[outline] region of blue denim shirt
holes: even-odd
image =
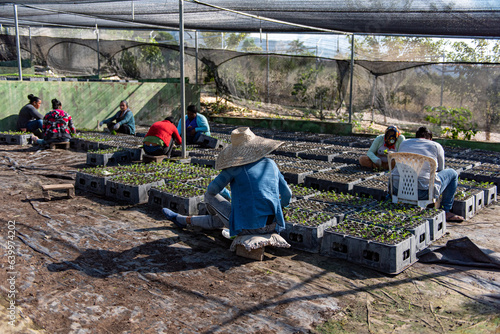
[[[269,215],[275,215],[276,219],[276,229],[278,233],[285,228],[285,223],[282,208],[288,205],[291,199],[292,193],[285,180],[274,161],[268,158],[263,158],[255,162],[241,166],[224,169],[209,185],[207,189],[207,193],[214,195],[219,193],[227,184],[230,184],[232,200],[231,201],[231,213],[229,218],[230,232],[231,236],[237,235],[244,229],[256,229],[265,227]]]

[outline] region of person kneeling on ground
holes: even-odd
[[[134,116],[132,112],[129,108],[127,101],[124,100],[120,102],[119,107],[120,110],[112,117],[104,120],[99,123],[99,127],[106,123],[110,132],[117,131],[115,132],[126,134],[135,135],[135,121]]]
[[[19,113],[17,123],[17,131],[27,131],[32,132],[36,136],[42,136],[43,116],[38,110],[40,108],[42,101],[39,97],[34,96],[33,94],[28,94],[29,103],[22,107]]]
[[[456,171],[452,169],[444,169],[445,165],[444,149],[439,143],[432,141],[432,132],[425,127],[420,127],[416,133],[416,138],[406,140],[399,146],[399,152],[414,153],[430,157],[437,162],[437,171],[434,184],[434,194],[437,199],[442,194],[442,199],[441,204],[442,208],[446,213],[446,220],[452,222],[460,222],[465,219],[458,215],[453,214],[451,211],[458,182],[458,175]],[[427,162],[418,175],[419,190],[418,199],[424,199],[428,198],[429,181],[430,173],[430,167]],[[392,173],[393,177],[392,181],[394,186],[399,183],[399,174],[396,167]],[[393,194],[397,196],[398,189],[393,186]]]
[[[34,134],[31,138],[31,142],[41,145],[57,142],[69,142],[71,137],[71,133],[76,133],[76,129],[73,124],[71,116],[61,109],[62,107],[62,103],[56,99],[51,100],[53,110],[49,111],[43,118],[43,131],[44,139],[38,139]]]
[[[156,122],[151,126],[146,135],[143,142],[143,149],[146,154],[154,156],[165,155],[170,157],[172,150],[174,146],[174,140],[177,145],[180,145],[182,143],[182,139],[179,134],[177,129],[173,123],[173,119],[171,117],[167,117],[162,121]]]
[[[206,208],[210,215],[196,216],[182,216],[166,208],[162,210],[166,217],[180,227],[197,226],[207,229],[229,228],[230,236],[257,234],[267,234],[284,230],[285,224],[282,208],[289,204],[292,193],[273,159],[264,157],[283,143],[281,142],[256,136],[248,127],[234,129],[231,135],[231,144],[222,151],[217,158],[215,168],[222,171],[209,185],[205,197]],[[231,188],[231,203],[219,194],[229,183]]]
[[[186,145],[195,144],[198,140],[202,133],[210,137],[210,127],[207,118],[203,115],[199,113],[197,107],[194,105],[189,105],[187,108],[187,115],[185,116],[186,136]],[[180,119],[177,128],[179,133],[182,133],[182,119]]]
[[[360,165],[365,167],[372,168],[382,169],[387,170],[389,169],[388,165],[387,154],[393,152],[397,152],[400,147],[401,143],[405,140],[405,136],[400,134],[399,129],[395,126],[389,126],[386,130],[384,135],[380,135],[375,138],[369,150],[365,156],[361,156],[359,160]]]

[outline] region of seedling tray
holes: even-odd
[[[357,176],[347,175],[339,175],[323,173],[314,173],[314,174],[306,176],[304,182],[305,186],[315,189],[323,191],[330,191],[346,193],[350,193],[355,185],[361,182],[363,180]]]
[[[195,156],[191,157],[191,164],[203,167],[214,168],[215,168],[215,164],[216,160],[214,159],[217,157],[205,155],[203,156]]]
[[[199,144],[204,147],[211,148],[223,148],[227,146],[227,144],[221,140],[217,138],[205,135],[206,134],[201,134],[197,142]]]
[[[336,258],[340,258],[355,263],[363,265],[384,273],[391,274],[398,274],[416,262],[415,236],[411,235],[406,239],[398,243],[393,245],[376,242],[341,233],[336,232],[330,229],[326,229],[322,239],[321,254]]]
[[[179,214],[184,215],[195,215],[199,214],[198,205],[200,203],[203,201],[203,195],[190,197],[185,197],[172,194],[159,189],[154,187],[149,190],[149,205],[160,208],[168,208]]]
[[[300,184],[304,183],[306,176],[313,174],[313,171],[304,168],[292,167],[284,165],[279,165],[279,169],[287,183]]]
[[[318,160],[323,161],[332,162],[334,157],[339,155],[345,152],[340,151],[336,151],[324,149],[320,149],[316,150],[303,152],[298,153],[298,157],[305,159]]]
[[[93,166],[106,166],[111,165],[126,164],[131,162],[130,155],[129,151],[116,151],[118,152],[100,154],[98,153],[87,152],[87,164]]]
[[[288,184],[288,185],[292,192],[292,202],[298,200],[307,199],[319,193],[320,192],[314,189],[310,188],[309,188],[299,185],[292,184]]]
[[[453,206],[451,210],[452,213],[462,216],[466,220],[467,220],[473,217],[475,213],[475,200],[474,196],[472,196],[464,200],[454,200]]]
[[[4,144],[15,145],[27,145],[28,141],[31,136],[31,134],[0,134],[0,143]]]
[[[142,148],[130,148],[128,149],[129,153],[130,159],[132,161],[140,161],[142,160],[143,152]]]
[[[147,203],[149,198],[148,193],[152,187],[164,184],[164,180],[160,180],[148,183],[147,184],[133,185],[126,184],[113,181],[113,179],[109,179],[106,183],[106,196],[110,198],[115,198],[118,200],[122,200],[132,204],[136,204]]]
[[[315,213],[308,211],[301,211],[304,217],[302,221],[293,219],[293,217],[288,216],[287,218],[285,231],[282,232],[283,237],[290,243],[292,247],[298,249],[313,253],[319,253],[324,230],[327,228],[336,224],[336,220],[334,216],[324,213]],[[295,212],[300,212],[300,210],[296,210]]]
[[[353,186],[353,193],[354,193],[362,197],[371,197],[375,199],[380,201],[384,200],[387,196],[388,192],[388,181],[376,178],[363,181]]]
[[[86,192],[89,192],[100,195],[104,195],[106,192],[106,180],[111,176],[97,176],[84,173],[80,172],[76,172],[75,188],[80,189]]]

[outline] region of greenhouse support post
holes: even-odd
[[[99,32],[97,24],[96,23],[95,30],[96,35],[97,49],[97,77],[100,78],[100,60],[99,53],[100,55],[99,44]]]
[[[199,84],[199,80],[198,76],[199,76],[198,72],[198,68],[199,64],[198,61],[198,31],[195,31],[195,71],[196,79],[195,81],[197,86]]]
[[[350,84],[349,113],[349,123],[352,123],[352,113],[353,93],[353,79],[354,59],[354,35],[353,33],[351,40],[351,56],[350,75]]]
[[[21,59],[20,40],[19,34],[18,19],[18,14],[17,5],[14,4],[14,15],[15,23],[16,39],[17,59],[18,63],[19,81],[22,81],[22,66]]]
[[[269,79],[270,65],[269,46],[269,40],[268,33],[266,33],[266,44],[267,62],[266,80],[267,94],[267,103],[270,103],[270,94]]]
[[[186,158],[186,133],[185,110],[185,91],[184,68],[184,31],[183,4],[183,0],[179,0],[179,31],[180,57],[179,61],[180,67],[180,95],[181,121],[182,151],[182,159]]]

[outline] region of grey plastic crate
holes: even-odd
[[[168,208],[179,214],[184,215],[195,215],[199,214],[198,204],[202,202],[204,196],[198,196],[186,198],[171,194],[167,193],[163,193],[162,198],[162,207]]]
[[[442,211],[441,212],[432,217],[428,217],[424,218],[427,219],[429,223],[430,237],[430,241],[431,243],[436,240],[437,240],[443,236],[446,231],[446,226],[445,213],[446,212]]]
[[[415,227],[409,228],[405,228],[409,231],[415,236],[415,249],[417,252],[422,250],[426,248],[431,244],[430,231],[430,224],[428,220],[423,220],[422,223]]]
[[[192,157],[191,158],[191,164],[196,165],[203,167],[214,168],[215,166],[216,158],[212,156],[194,156]]]
[[[110,198],[114,198],[118,200],[122,200],[127,202],[133,204],[147,203],[149,198],[148,193],[151,187],[164,184],[164,181],[162,180],[140,185],[131,185],[115,182],[110,179],[106,183],[106,196]]]
[[[201,134],[197,141],[197,143],[204,147],[211,148],[223,148],[227,146],[227,144],[221,140],[217,138],[213,137],[203,134]]]
[[[395,245],[388,245],[370,241],[347,235],[334,232],[329,230],[325,230],[322,241],[321,250],[321,254],[332,257],[344,259],[351,262],[360,264],[388,274],[397,274],[409,267],[417,261],[415,243],[415,235]]]
[[[453,206],[451,210],[452,213],[459,215],[463,217],[467,220],[474,216],[475,212],[475,200],[474,196],[472,196],[467,199],[463,200],[455,200]]]
[[[359,178],[349,182],[349,181],[344,182],[340,181],[336,181],[323,179],[315,177],[315,173],[311,175],[307,175],[304,180],[304,185],[311,188],[324,191],[332,191],[339,192],[348,193],[352,192],[354,186],[363,180]]]
[[[286,223],[285,231],[281,232],[281,234],[290,244],[293,248],[313,253],[319,253],[321,245],[321,240],[323,236],[325,229],[332,226],[336,225],[336,218],[332,217],[332,219],[325,222],[319,225],[315,226],[309,226],[298,224]]]
[[[7,144],[14,145],[28,145],[28,141],[31,136],[30,134],[25,134],[21,135],[17,134],[19,135],[8,135],[7,140]]]
[[[282,165],[284,166],[279,166],[280,171],[282,174],[284,178],[287,183],[300,184],[304,183],[305,177],[311,174],[313,174],[313,171],[305,169],[306,168],[288,167],[290,166]]]
[[[129,149],[128,149],[131,161],[141,161],[144,153],[142,149],[143,148],[131,148]]]
[[[496,185],[492,186],[493,187],[483,189],[484,193],[484,202],[485,206],[487,206],[497,201],[497,187]]]
[[[375,199],[380,201],[385,200],[388,194],[388,190],[387,181],[382,181],[374,179],[369,179],[371,180],[366,180],[356,184],[353,187],[352,192],[362,197],[371,197]]]
[[[118,152],[99,154],[101,153],[97,153],[87,152],[87,157],[86,164],[93,166],[106,166],[111,165],[126,164],[131,162],[130,155],[128,151],[118,151]]]
[[[88,174],[80,172],[76,172],[75,188],[83,190],[87,192],[91,192],[100,195],[104,195],[106,192],[106,182],[109,177],[101,176],[101,177]]]
[[[475,204],[475,214],[477,214],[485,205],[484,194],[485,194],[483,190],[477,189],[476,190],[473,194],[474,194]]]
[[[329,151],[325,150],[317,150],[315,151],[310,151],[302,152],[298,153],[298,157],[302,158],[303,159],[318,160],[323,161],[332,162],[334,157],[342,153],[342,152]]]
[[[149,193],[148,204],[153,207],[159,208],[163,208],[163,198],[164,192],[156,188],[152,187],[149,191]]]
[[[10,136],[6,134],[0,133],[0,144],[8,144],[8,142],[10,138]]]

